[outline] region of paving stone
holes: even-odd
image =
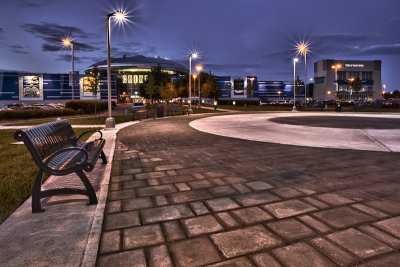
[[[205,216],[200,216],[182,220],[182,224],[186,230],[188,234],[189,237],[191,237],[204,234],[218,232],[224,230],[224,229],[212,215],[207,215]]]
[[[172,267],[173,265],[172,261],[169,255],[167,247],[164,245],[160,245],[162,246],[158,246],[149,248],[149,267]]]
[[[214,184],[218,186],[224,185],[226,184],[222,179],[218,178],[214,178],[209,180]]]
[[[153,172],[143,173],[135,174],[135,178],[138,179],[148,179],[164,177],[166,174],[165,172],[161,172],[157,171],[159,172]]]
[[[133,180],[135,181],[131,181],[123,182],[122,185],[122,189],[131,189],[140,187],[144,187],[148,185],[147,184],[145,180]]]
[[[192,202],[194,203],[189,203],[190,206],[197,216],[198,215],[202,215],[210,213],[210,212],[205,205],[201,202]]]
[[[368,215],[350,207],[346,206],[344,207],[340,207],[327,210],[314,213],[313,215],[328,225],[332,227],[340,229],[349,227],[374,220],[374,217]]]
[[[304,195],[303,193],[293,188],[287,187],[283,187],[285,188],[277,188],[270,191],[273,192],[280,197],[284,199],[291,198],[299,197]]]
[[[374,223],[374,225],[390,233],[398,238],[400,238],[400,216],[398,217],[397,217]]]
[[[110,183],[109,190],[112,191],[122,190],[122,186],[120,182],[116,182],[118,183]]]
[[[360,230],[367,234],[369,236],[374,238],[396,249],[399,249],[400,247],[400,240],[374,227],[367,225],[363,225],[365,226],[360,226],[359,229]]]
[[[213,263],[218,262],[222,260],[218,253],[211,242],[207,237],[199,237],[197,238],[189,239],[169,244],[170,251],[173,256],[174,262],[176,266],[180,266],[184,267],[191,266],[200,266]]]
[[[224,178],[220,178],[228,184],[244,183],[248,181],[247,180],[243,178],[237,177],[222,177]]]
[[[369,258],[374,256],[392,251],[392,249],[384,244],[370,237],[355,229],[349,229],[327,235],[327,239],[328,238],[351,252],[359,257],[364,259]]]
[[[141,250],[132,250],[119,253],[101,256],[98,259],[97,266],[101,267],[120,266],[126,266],[145,267],[147,266],[144,254],[144,251],[140,249]]]
[[[207,178],[205,176],[199,173],[194,173],[193,176],[197,179],[199,180]]]
[[[232,215],[233,214],[243,223],[247,225],[265,221],[273,219],[273,217],[259,207],[252,207],[248,208],[245,208],[237,210],[232,211]]]
[[[112,176],[110,180],[113,183],[119,182],[132,181],[133,179],[133,175],[123,175],[119,176]]]
[[[317,198],[331,205],[336,206],[348,204],[353,203],[354,201],[345,197],[341,196],[337,194],[330,193],[326,193],[324,194],[323,194],[315,196]]]
[[[154,178],[150,179],[147,179],[147,182],[149,186],[155,186],[160,185],[160,183],[158,179]]]
[[[169,202],[167,198],[165,197],[167,196],[161,195],[157,195],[159,196],[155,196],[154,198],[157,206],[164,206],[169,204]]]
[[[265,209],[275,216],[275,217],[280,219],[305,213],[316,210],[316,208],[305,203],[299,200],[287,200],[289,201],[285,201],[264,205],[261,207]]]
[[[150,223],[166,221],[178,219],[187,218],[195,215],[193,213],[187,205],[181,204],[179,205],[173,205],[154,208],[143,210],[141,210],[141,214],[144,222],[146,223]]]
[[[151,198],[146,197],[144,198],[138,198],[128,199],[122,200],[122,208],[124,211],[135,210],[154,207],[154,206],[153,202]]]
[[[377,199],[377,197],[373,195],[369,194],[353,188],[354,189],[352,189],[343,190],[336,193],[339,194],[343,196],[358,202],[361,202],[373,200]]]
[[[273,253],[285,266],[292,267],[306,266],[309,267],[319,267],[323,266],[326,267],[333,266],[337,265],[328,258],[309,245],[303,242],[279,248],[274,250]]]
[[[295,187],[295,189],[301,192],[306,195],[312,195],[317,193],[317,191],[315,191],[312,189],[305,186],[300,186],[302,187]]]
[[[219,197],[234,194],[238,192],[231,186],[229,185],[225,185],[223,186],[219,186],[207,189],[213,196]]]
[[[255,266],[250,260],[244,257],[239,257],[241,258],[238,258],[221,262],[216,264],[209,265],[208,267],[251,267]]]
[[[130,169],[127,169],[123,170],[123,174],[126,175],[130,175],[140,173],[142,172],[142,169],[140,168],[134,168]]]
[[[170,184],[166,184],[168,185],[149,186],[151,187],[138,188],[137,190],[140,197],[150,196],[157,195],[161,195],[169,193],[177,192],[177,190],[174,185]]]
[[[256,205],[263,204],[280,200],[280,198],[266,191],[259,191],[261,192],[256,192],[246,193],[239,196],[235,197],[235,200],[244,206],[254,206]]]
[[[105,213],[107,214],[112,213],[116,213],[121,211],[121,201],[119,200],[117,201],[115,201],[107,202],[106,205]]]
[[[215,172],[206,172],[205,175],[211,178],[216,178],[223,177],[227,176],[227,174],[223,172],[213,171]]]
[[[172,170],[181,169],[184,167],[179,164],[173,164],[169,165],[164,165],[158,166],[153,169],[156,171],[161,171]]]
[[[342,266],[346,266],[356,262],[358,259],[334,244],[327,240],[323,238],[316,238],[310,241],[316,248],[317,248],[332,259],[338,264]]]
[[[305,197],[300,200],[303,200],[308,203],[320,209],[324,209],[329,207],[330,206],[312,197]]]
[[[164,232],[166,236],[167,241],[169,242],[179,240],[186,238],[186,236],[178,221],[170,221],[162,224],[163,226]]]
[[[392,254],[382,256],[363,263],[359,265],[356,266],[359,267],[376,267],[380,266],[385,267],[383,266],[391,267],[398,266],[400,261],[400,253],[396,252],[394,253],[390,253]]]
[[[113,191],[109,192],[108,197],[108,201],[117,200],[132,198],[136,197],[135,196],[135,193],[133,189],[129,189],[125,190]]]
[[[220,220],[224,226],[225,227],[229,229],[234,228],[236,228],[240,226],[240,225],[237,221],[237,220],[232,217],[228,212],[223,212],[215,214]]]
[[[113,231],[106,231],[102,233],[99,251],[100,255],[101,254],[119,251],[121,247],[121,241],[120,232],[119,230],[115,230]]]
[[[136,211],[130,211],[128,212],[116,213],[105,216],[104,224],[104,228],[103,229],[107,231],[122,228],[140,225],[139,213]]]
[[[372,201],[365,203],[365,204],[381,211],[388,214],[393,215],[400,215],[400,206],[398,200],[397,202],[393,201],[385,200],[374,200],[376,201]]]
[[[175,183],[176,189],[177,187],[179,191],[187,191],[192,189],[185,183]]]
[[[377,218],[381,218],[380,219],[388,217],[388,215],[384,213],[374,209],[362,204],[356,203],[358,204],[354,204],[350,206],[354,208],[355,208],[363,212],[371,215]]]
[[[325,233],[330,231],[333,229],[331,228],[325,224],[308,215],[304,215],[297,217],[297,218],[307,225],[314,229],[315,229],[321,233]]]
[[[239,208],[240,206],[230,198],[218,198],[214,199],[208,200],[206,202],[212,211],[217,212]]]
[[[271,222],[266,225],[276,233],[287,241],[291,242],[297,240],[309,237],[315,235],[315,233],[309,228],[303,224],[292,218],[288,219],[287,219]]]
[[[265,266],[266,267],[282,267],[282,265],[274,258],[269,254],[264,252],[263,253],[259,253],[251,256],[252,260],[257,264],[257,266],[261,267]]]
[[[251,192],[251,190],[243,185],[241,184],[235,184],[231,185],[239,192],[242,193],[242,194]]]
[[[258,251],[259,250],[276,246],[281,244],[282,242],[278,237],[260,225],[258,225],[249,227],[221,233],[210,235],[216,245],[224,255],[225,257],[230,258]]]
[[[169,197],[173,203],[181,203],[195,201],[207,199],[212,198],[212,196],[210,193],[203,189],[197,189],[199,190],[194,190],[182,192],[174,193],[170,194]]]
[[[191,176],[187,175],[185,176],[170,176],[159,178],[159,180],[161,183],[162,184],[168,184],[182,182],[188,182],[193,181],[193,178]]]
[[[149,246],[165,242],[161,228],[159,224],[152,224],[154,225],[149,225],[130,228],[123,229],[123,245],[124,249],[131,249]]]
[[[176,176],[177,174],[178,173],[174,170],[167,170],[166,172],[168,176]]]
[[[274,187],[270,184],[266,182],[260,181],[252,181],[254,182],[250,182],[246,183],[246,186],[250,187],[252,189],[257,191],[262,190],[270,189]]]
[[[199,189],[203,188],[212,187],[213,185],[212,183],[207,180],[203,179],[203,180],[194,181],[188,182],[189,186],[193,189]]]

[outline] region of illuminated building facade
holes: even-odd
[[[377,99],[381,98],[381,92],[382,88],[381,79],[381,61],[379,60],[368,61],[352,60],[342,60],[326,59],[314,62],[314,99],[319,100],[327,100],[334,99],[344,101],[363,101]],[[354,79],[359,81],[356,91],[354,87]]]

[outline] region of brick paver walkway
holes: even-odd
[[[400,266],[400,170],[397,166],[400,158],[398,153],[391,153],[300,147],[240,140],[212,135],[194,130],[187,123],[198,117],[182,116],[163,120],[147,121],[119,131],[98,258],[97,266],[198,266],[202,265],[223,266],[343,266]]]

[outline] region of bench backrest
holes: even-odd
[[[19,130],[14,133],[14,138],[19,141],[23,141],[27,147],[37,165],[42,165],[45,160],[55,152],[63,148],[71,146],[77,142],[77,138],[71,126],[67,120],[58,120],[56,121],[40,125],[27,129]]]

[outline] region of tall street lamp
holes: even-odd
[[[309,44],[306,42],[302,42],[298,44],[297,45],[297,53],[304,56],[304,69],[305,73],[304,86],[304,97],[305,105],[307,105],[307,67],[307,53],[309,50]]]
[[[192,102],[191,97],[191,71],[192,73],[191,68],[191,63],[192,59],[194,59],[198,58],[198,54],[197,52],[193,52],[189,54],[189,77],[188,75],[189,79],[189,115],[192,112],[191,103]]]
[[[112,116],[111,97],[111,76],[110,55],[110,20],[113,16],[117,22],[120,23],[124,22],[126,20],[125,13],[122,11],[117,11],[111,13],[107,15],[106,19],[107,39],[107,79],[108,107],[108,117],[105,122],[106,129],[110,129],[115,128],[115,120]]]
[[[332,66],[332,70],[333,68],[335,72],[335,86],[334,88],[337,93],[338,90],[338,78],[337,73],[338,75],[338,69],[341,69],[341,66],[342,68],[341,64],[336,64]]]
[[[71,80],[72,96],[72,100],[74,100],[74,89],[75,85],[74,72],[74,44],[71,38],[67,37],[62,40],[62,43],[64,47],[71,47],[72,59],[72,67]]]
[[[196,68],[195,66],[198,76],[198,83],[199,99],[199,107],[201,107],[201,91],[200,76],[201,78],[200,74],[203,68],[202,65],[198,64],[197,66],[196,64]]]
[[[193,76],[193,96],[196,97],[196,81],[197,75],[195,74],[191,75]]]
[[[293,83],[293,88],[294,98],[294,102],[292,112],[297,111],[296,108],[296,63],[300,60],[297,58],[293,58],[293,75],[294,73],[293,78],[294,76]]]

